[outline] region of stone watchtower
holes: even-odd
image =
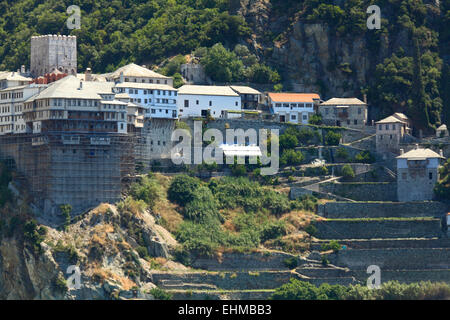
[[[439,168],[441,159],[444,159],[442,155],[435,152],[430,149],[421,149],[416,145],[415,149],[405,153],[401,149],[400,151],[401,155],[397,157],[397,188],[398,202],[433,200],[433,189],[439,178]]]
[[[33,77],[39,77],[56,70],[67,74],[76,75],[77,71],[77,44],[75,36],[55,35],[45,35],[41,36],[33,36],[31,39],[31,61],[30,70]]]

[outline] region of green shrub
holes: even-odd
[[[289,283],[283,285],[275,290],[271,297],[272,300],[315,300],[342,299],[345,295],[347,288],[343,286],[339,285],[334,285],[324,284],[319,287],[317,287],[309,282],[301,281],[297,279],[291,279]]]
[[[284,151],[283,151],[282,155],[280,159],[280,164],[283,165],[296,165],[301,164],[304,159],[304,156],[301,151],[296,151],[292,149],[288,149]]]
[[[375,158],[368,150],[364,150],[356,155],[355,157],[355,161],[361,163],[371,163],[375,162]]]
[[[314,236],[316,235],[318,231],[316,227],[312,224],[310,224],[305,228],[305,232],[309,234],[310,236]]]
[[[280,150],[291,149],[295,148],[298,144],[298,140],[295,134],[285,133],[281,135],[280,134],[279,141]],[[286,131],[287,131],[290,129],[288,128]]]
[[[160,184],[156,179],[152,177],[144,176],[139,181],[132,184],[130,190],[130,194],[134,199],[138,200],[142,200],[152,209],[156,203],[161,197],[162,193]]]
[[[348,149],[342,148],[338,148],[336,154],[337,157],[344,160],[348,160],[349,158],[349,154],[347,150]]]
[[[270,239],[275,239],[284,236],[287,232],[285,223],[282,221],[278,221],[264,226],[260,233],[260,237],[262,243]]]
[[[352,180],[355,176],[355,174],[351,166],[347,164],[343,166],[341,172],[342,175],[344,180],[349,181],[347,180]]]
[[[157,287],[152,289],[148,292],[157,300],[171,300],[173,296],[172,295],[172,294],[160,288]]]
[[[335,240],[331,240],[330,242],[326,244],[322,244],[321,249],[322,251],[326,251],[333,250],[334,253],[338,253],[341,248],[341,245]]]
[[[298,258],[296,257],[290,257],[283,260],[283,264],[288,268],[292,270],[293,269],[295,269],[298,265]]]
[[[332,131],[328,131],[326,135],[325,136],[325,145],[334,146],[340,145],[339,144],[340,140],[342,137],[342,135],[340,133]]]
[[[71,218],[72,206],[69,204],[63,204],[65,205],[60,205],[60,209],[62,213],[65,220],[63,226],[64,230],[66,230],[70,224],[71,220]]]
[[[139,256],[144,259],[149,257],[149,255],[147,247],[143,246],[139,246],[135,249]]]
[[[235,164],[234,166],[233,164],[231,171],[233,176],[239,177],[241,176],[245,176],[247,172],[246,166],[242,164]]]
[[[168,197],[171,201],[183,206],[194,199],[194,196],[198,187],[200,186],[200,180],[196,178],[185,175],[179,175],[174,178],[171,183],[168,190]]]
[[[221,218],[220,214],[218,210],[217,202],[214,196],[209,188],[205,186],[201,186],[197,188],[196,192],[193,196],[193,200],[187,203],[183,211],[185,218],[198,222],[203,222],[208,221],[211,219],[219,219]]]

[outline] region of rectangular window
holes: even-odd
[[[188,108],[189,106],[189,100],[184,100],[184,108]]]
[[[429,179],[432,180],[433,178],[433,173],[431,172],[429,172]]]

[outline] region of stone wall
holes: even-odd
[[[331,218],[367,218],[390,217],[442,217],[447,211],[449,207],[445,204],[440,202],[426,201],[424,202],[329,202],[318,206],[318,214],[324,217]]]
[[[428,219],[406,220],[335,220],[317,221],[314,224],[317,229],[316,237],[322,239],[362,239],[385,238],[427,238],[438,237],[442,235],[441,224],[441,219],[436,219],[426,218]]]
[[[331,193],[354,200],[359,201],[395,201],[397,198],[396,190],[397,191],[396,183],[390,182],[379,182],[363,183],[359,182],[353,183],[349,182],[349,183],[332,182],[330,183],[323,183],[319,185],[319,191],[324,192]]]
[[[138,158],[144,165],[148,165],[155,161],[170,160],[171,156],[172,145],[171,137],[175,127],[176,120],[170,119],[156,119],[146,119],[142,133],[141,143],[138,147]]]
[[[210,258],[206,257],[198,258],[193,262],[192,267],[200,269],[211,270],[274,270],[272,269],[285,270],[289,269],[284,264],[284,259],[295,257],[292,255],[281,252],[268,252],[266,253],[256,252],[254,253],[224,253],[220,258]]]
[[[329,259],[332,264],[357,270],[366,270],[368,266],[373,265],[379,266],[383,276],[383,269],[388,270],[402,270],[445,269],[450,269],[450,248],[444,248],[422,249],[418,248],[410,249],[405,247],[401,249],[372,249],[350,250],[342,250],[335,254],[329,255]]]

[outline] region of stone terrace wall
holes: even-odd
[[[318,206],[318,214],[327,218],[366,218],[389,217],[442,217],[448,211],[448,206],[444,203],[433,201],[426,201],[422,202],[329,202]]]
[[[295,257],[292,255],[280,252],[272,252],[264,253],[256,252],[254,253],[224,253],[220,259],[214,258],[208,258],[206,257],[197,259],[193,262],[192,267],[206,270],[271,270],[275,269],[280,270],[288,270],[284,263],[284,259]]]
[[[446,248],[432,249],[404,248],[402,249],[373,249],[351,250],[342,250],[336,254],[329,255],[329,259],[332,264],[350,268],[353,270],[365,270],[370,265],[378,265],[381,269],[381,274],[383,274],[383,269],[390,270],[401,270],[414,269],[418,270],[425,269],[450,269],[450,249]]]
[[[315,222],[314,224],[318,231],[315,237],[322,239],[364,239],[387,238],[430,238],[442,235],[440,219],[429,219],[427,220],[377,220],[373,221],[367,220],[328,220]]]
[[[393,201],[397,200],[397,187],[396,183],[392,182],[387,182],[355,183],[337,183],[326,183],[320,184],[320,192],[331,193],[347,198],[358,201]]]

